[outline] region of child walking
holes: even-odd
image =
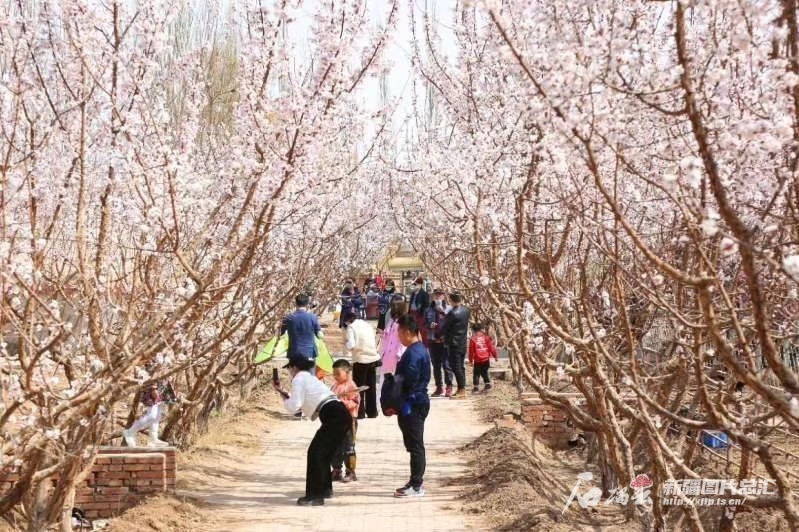
[[[480,378],[482,377],[484,384],[483,392],[491,389],[489,374],[490,364],[490,360],[492,357],[497,361],[497,352],[494,344],[491,338],[484,331],[484,326],[480,323],[475,323],[472,327],[473,334],[469,344],[468,356],[469,362],[473,364],[473,393],[478,392]]]
[[[350,482],[357,480],[355,469],[356,465],[355,438],[357,430],[357,420],[361,397],[357,387],[351,376],[351,363],[344,359],[339,359],[333,363],[333,373],[335,381],[330,390],[344,403],[352,418],[352,424],[341,444],[337,449],[331,461],[332,475],[332,481]],[[344,465],[345,472],[342,476],[342,464]]]

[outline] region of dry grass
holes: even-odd
[[[150,498],[144,503],[125,512],[119,517],[111,520],[109,527],[103,529],[109,532],[202,532],[206,530],[211,530],[214,522],[213,513],[200,507],[191,501],[174,495],[165,494]]]
[[[601,505],[592,513],[582,509],[574,502],[564,516],[562,510],[579,472],[591,471],[597,479],[599,474],[591,465],[587,466],[580,450],[555,451],[539,443],[533,441],[528,431],[519,423],[520,405],[517,391],[508,382],[496,381],[493,393],[480,396],[478,409],[484,421],[494,420],[511,413],[516,421],[515,427],[500,427],[492,429],[460,450],[466,454],[471,473],[453,480],[452,484],[464,486],[466,490],[463,496],[465,512],[483,515],[495,530],[518,531],[566,531],[595,529],[605,531],[630,531],[647,529],[646,525],[637,521],[627,521],[620,506]],[[789,528],[780,510],[741,507],[734,523],[738,530],[785,530]],[[714,530],[724,509],[703,507],[698,510],[706,530]],[[787,438],[779,444],[790,452],[796,452],[797,444]],[[705,472],[706,478],[728,478],[709,467]],[[672,512],[670,516],[670,526],[682,528],[678,523],[681,514]],[[581,491],[588,490],[587,484]]]
[[[485,422],[491,422],[507,414],[512,414],[514,418],[519,419],[521,412],[520,407],[519,394],[515,387],[507,381],[492,379],[492,389],[489,393],[480,395],[478,410],[481,420]]]

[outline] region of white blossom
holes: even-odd
[[[799,280],[799,255],[787,255],[783,260],[783,267],[788,274],[796,280]]]
[[[738,246],[737,242],[732,239],[728,237],[724,237],[720,243],[720,252],[723,257],[729,256],[735,254],[738,250]]]

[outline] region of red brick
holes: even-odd
[[[130,472],[124,471],[106,471],[95,474],[98,480],[105,479],[125,479],[130,478]]]
[[[116,446],[114,447],[101,447],[98,453],[98,456],[120,454],[125,454],[129,455],[134,454],[152,454],[154,449],[147,447],[120,447]],[[175,450],[174,448],[159,448],[157,452],[163,454],[172,453],[174,454]]]
[[[99,495],[118,496],[123,495],[127,495],[129,492],[129,488],[124,486],[118,487],[99,488],[96,493]]]
[[[89,502],[81,506],[81,509],[85,511],[94,510],[100,510],[108,508],[115,508],[119,505],[111,502]]]
[[[98,456],[99,457],[95,458],[94,464],[102,465],[103,464],[110,464],[111,462],[110,457]]]
[[[95,495],[95,502],[104,502],[117,504],[118,503],[129,498],[133,500],[135,496],[131,496],[127,490],[125,494],[109,495]]]
[[[163,489],[157,486],[143,486],[136,489],[136,495],[148,495],[160,493],[164,491]]]
[[[124,485],[123,479],[98,479],[95,484],[98,487],[119,487]],[[127,477],[125,480],[129,480]]]
[[[161,453],[161,455],[151,456],[125,456],[125,464],[163,464],[166,459]]]
[[[140,464],[136,463],[137,464],[128,464],[126,463],[124,467],[124,471],[134,473],[132,472],[150,471],[152,466],[148,464],[144,463]],[[163,471],[163,467],[159,465],[160,466],[155,466],[159,471]]]
[[[165,476],[163,471],[138,471],[131,473],[131,478],[137,478],[158,479],[163,479]]]

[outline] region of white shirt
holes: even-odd
[[[353,362],[367,364],[377,362],[380,358],[377,349],[375,338],[375,331],[369,323],[363,320],[355,319],[347,328],[347,340],[346,347],[351,353]]]
[[[284,406],[288,412],[295,413],[301,408],[303,413],[307,418],[311,418],[319,404],[325,399],[331,397],[335,397],[335,395],[327,386],[308,371],[299,371],[292,380],[292,384],[291,391],[288,398],[284,400]]]

